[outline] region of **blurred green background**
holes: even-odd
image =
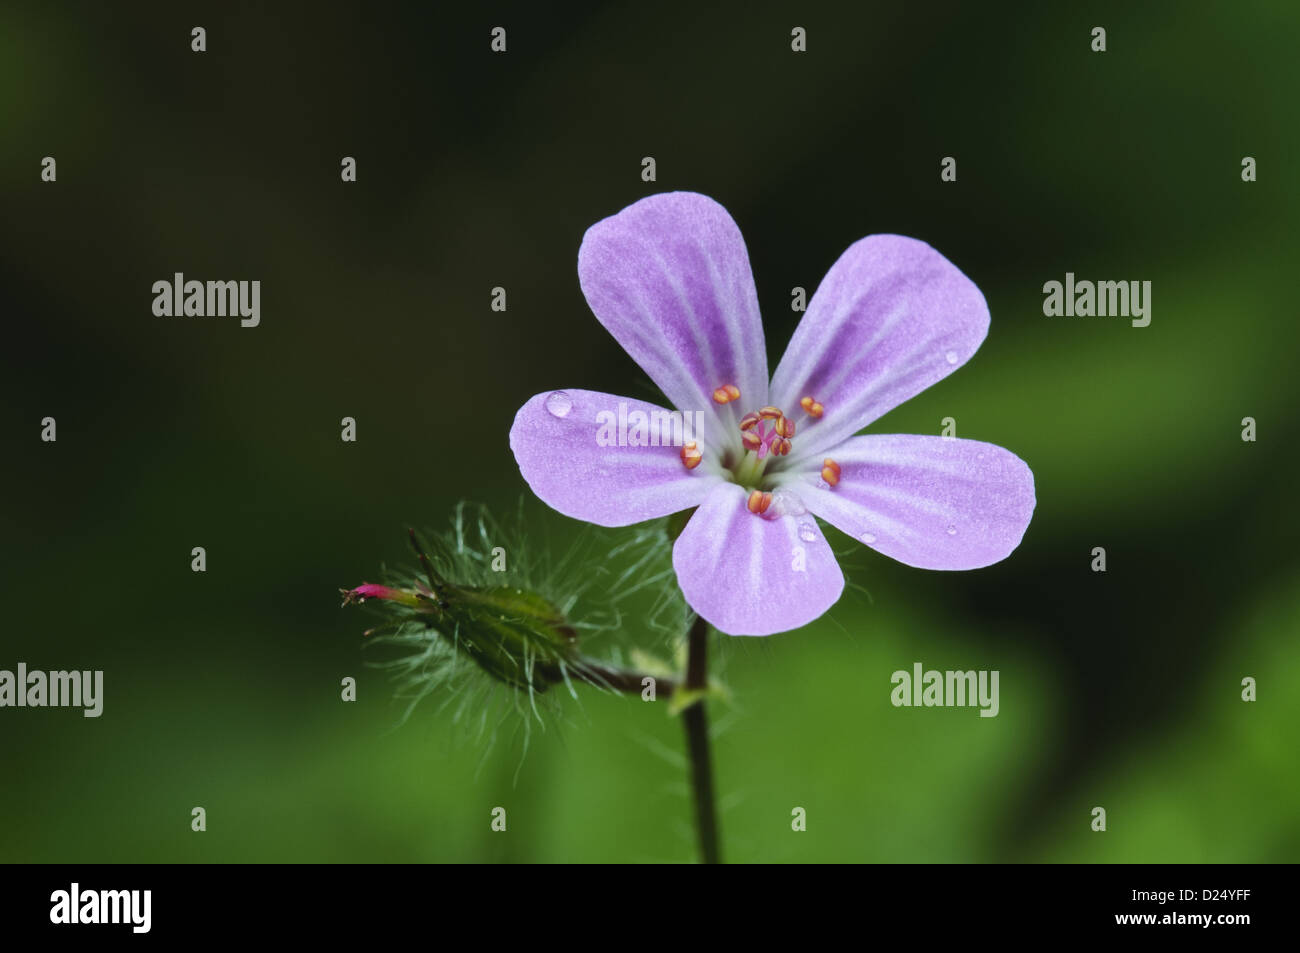
[[[564,17],[535,5],[471,12],[434,5],[6,4],[0,11],[0,292],[4,315],[4,606],[0,667],[104,669],[104,716],[57,709],[0,709],[0,861],[682,861],[694,856],[679,726],[660,706],[585,692],[523,752],[512,725],[488,748],[428,702],[403,723],[386,677],[363,664],[364,613],[339,609],[337,591],[406,561],[405,526],[441,526],[459,498],[509,508],[525,489],[505,439],[516,408],[534,393],[565,386],[650,396],[649,384],[585,308],[574,265],[584,229],[652,190],[701,190],[728,207],[747,238],[774,366],[795,323],[789,289],[814,286],[847,244],[868,233],[897,232],[929,241],[979,284],[993,314],[989,340],[964,369],[876,423],[872,431],[934,433],[952,415],[960,434],[1010,447],[1034,468],[1039,505],[1022,547],[999,566],[959,575],[910,570],[834,535],[857,591],[808,629],[760,640],[715,639],[712,652],[735,703],[713,708],[725,854],[732,861],[1294,861],[1299,858],[1300,590],[1296,477],[1297,38],[1300,6],[1268,2],[1170,5],[620,4]],[[262,280],[262,323],[153,317],[150,284],[173,274]],[[889,674],[918,660],[928,667],[1001,670],[1001,713],[891,707]],[[1042,316],[1042,285],[1069,270],[1081,278],[1152,280],[1153,322]],[[533,509],[560,549],[577,524]],[[507,54],[489,52],[490,28],[507,27]],[[358,443],[339,441],[340,417],[357,418]],[[957,157],[958,182],[940,183],[939,160]],[[791,27],[808,29],[808,53],[790,52]],[[58,419],[58,443],[39,442],[43,416]],[[57,157],[58,183],[39,182],[44,155]],[[208,572],[190,572],[191,547],[207,547]],[[358,160],[356,184],[338,180],[343,155]],[[342,677],[359,679],[358,702],[339,700]],[[495,285],[508,288],[508,313],[488,309]],[[1107,548],[1108,573],[1090,572],[1092,547]],[[192,26],[206,27],[208,52],[190,52]],[[1259,701],[1240,700],[1242,677],[1258,678]],[[640,181],[641,157],[657,159],[658,182]],[[1240,181],[1244,155],[1258,159],[1258,182]],[[508,832],[488,829],[496,805],[508,808]],[[1089,50],[1095,25],[1108,29],[1108,52]],[[1107,833],[1089,830],[1095,805],[1108,809]],[[208,831],[190,832],[194,805],[207,808]],[[1242,417],[1258,420],[1258,442],[1240,440]],[[807,832],[790,831],[792,807],[807,808]]]

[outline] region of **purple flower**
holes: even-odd
[[[942,570],[974,569],[1000,561],[1017,548],[1036,505],[1032,472],[1020,458],[994,444],[937,436],[853,434],[966,363],[986,336],[990,317],[981,291],[956,267],[922,241],[894,235],[872,235],[851,245],[825,275],[770,381],[756,291],[742,234],[726,210],[707,196],[680,192],[648,196],[588,229],[577,257],[581,288],[595,316],[649,376],[680,414],[647,403],[585,390],[538,393],[519,410],[510,433],[510,444],[525,480],[542,500],[563,514],[604,526],[623,526],[698,506],[675,543],[672,562],[691,608],[719,630],[736,635],[764,635],[800,627],[824,613],[841,596],[844,578],[813,514],[864,544],[909,566]]]

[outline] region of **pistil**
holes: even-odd
[[[757,487],[766,468],[766,456],[762,457],[755,451],[747,450],[732,471],[733,481],[743,487],[752,488]]]

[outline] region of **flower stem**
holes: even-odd
[[[673,679],[638,671],[612,667],[591,659],[581,657],[562,668],[556,662],[544,661],[536,663],[536,671],[547,685],[564,681],[566,673],[571,680],[585,683],[608,690],[629,694],[641,694],[644,680],[648,678],[654,680],[657,697],[670,698],[678,690],[678,683]]]
[[[685,709],[682,716],[690,765],[696,824],[701,861],[706,864],[721,863],[706,705],[702,697]],[[708,625],[703,618],[697,617],[688,634],[688,655],[684,689],[702,691],[707,688],[707,641]]]

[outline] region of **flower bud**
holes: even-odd
[[[344,605],[379,599],[393,605],[400,617],[395,624],[415,622],[437,630],[439,635],[492,676],[515,687],[542,691],[564,678],[563,666],[577,659],[577,633],[559,609],[540,595],[519,588],[459,586],[434,578],[432,589],[417,583],[413,590],[366,583],[344,593]]]

